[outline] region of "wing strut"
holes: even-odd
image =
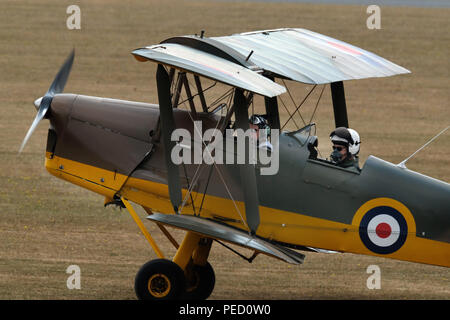
[[[259,204],[255,169],[254,165],[250,164],[239,164],[239,167],[245,204],[245,212],[247,223],[250,229],[250,233],[255,234],[260,222],[259,209]],[[241,128],[245,131],[249,129],[249,124],[248,107],[247,109],[248,102],[242,90],[240,89],[236,89],[234,99],[235,115],[237,128]],[[249,154],[250,143],[248,139],[245,139],[245,151]]]
[[[349,127],[348,121],[346,104],[344,86],[342,81],[337,82],[333,82],[330,84],[334,111],[335,123],[336,127]]]
[[[265,96],[264,98],[265,104],[266,113],[268,117],[268,121],[271,129],[279,129],[281,128],[278,108],[278,103],[277,98],[276,96],[271,98]],[[276,80],[272,77],[267,77],[271,80],[274,81]]]
[[[160,64],[158,64],[157,72],[156,76],[157,82],[158,97],[160,109],[160,121],[163,145],[164,145],[164,152],[168,175],[168,185],[171,202],[174,208],[175,213],[178,213],[178,209],[182,201],[182,199],[179,170],[178,166],[171,161],[171,151],[175,145],[175,141],[171,141],[171,134],[175,128],[175,124],[170,94],[170,78],[164,67]]]

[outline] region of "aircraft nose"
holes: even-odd
[[[43,98],[44,97],[41,97],[39,98],[34,101],[34,105],[37,111],[38,110],[39,110],[40,105]]]

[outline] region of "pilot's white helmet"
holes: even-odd
[[[361,143],[359,134],[353,129],[342,127],[338,127],[330,134],[330,138],[333,143],[340,144],[347,146],[349,153],[354,156],[358,154],[360,150],[360,143]]]

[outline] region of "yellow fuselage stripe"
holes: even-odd
[[[394,253],[383,255],[374,253],[365,247],[359,236],[359,223],[364,212],[364,205],[356,212],[351,224],[342,223],[262,206],[260,206],[260,225],[257,231],[257,235],[267,239],[289,244],[326,249],[336,251],[357,253],[450,267],[450,244],[443,242],[416,237],[415,226],[412,216],[407,216],[408,224],[408,236],[406,241],[400,249]],[[92,166],[70,160],[57,157],[50,158],[50,154],[46,156],[46,168],[51,174],[111,199],[116,193],[155,212],[170,214],[174,212],[169,198],[168,185],[130,177]],[[229,219],[228,224],[241,229],[247,229],[236,210],[235,203],[242,216],[245,212],[244,202],[238,201],[233,204],[232,200],[209,195],[204,198],[201,216],[207,218],[222,218]],[[194,214],[190,196],[182,209],[181,214]],[[203,195],[193,192],[194,205],[197,215]],[[188,190],[182,189],[184,199]]]

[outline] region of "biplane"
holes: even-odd
[[[304,29],[285,28],[251,32],[219,37],[205,37],[203,32],[199,35],[173,37],[156,44],[131,51],[139,62],[151,61],[157,64],[156,78],[158,104],[153,104],[62,93],[74,61],[74,52],[69,56],[45,95],[35,101],[37,115],[22,144],[21,151],[40,120],[49,119],[45,166],[50,174],[104,196],[106,205],[113,204],[127,209],[159,258],[144,264],[135,277],[135,289],[138,299],[207,299],[215,286],[215,272],[208,261],[212,243],[217,242],[234,251],[229,244],[249,249],[254,253],[248,260],[263,254],[294,264],[303,264],[306,252],[334,251],[355,253],[450,267],[450,184],[410,170],[403,164],[394,164],[370,155],[361,170],[355,171],[342,168],[317,154],[316,124],[311,122],[293,131],[284,130],[280,122],[280,96],[286,92],[285,80],[312,85],[330,85],[336,127],[349,127],[343,81],[406,74],[408,70],[372,53],[344,42]],[[261,174],[268,165],[258,162],[208,163],[204,160],[179,163],[173,162],[173,150],[183,150],[192,161],[194,148],[204,153],[213,141],[203,137],[210,128],[225,136],[225,131],[248,130],[253,101],[258,95],[261,99],[269,129],[280,134],[267,154],[278,153],[279,164],[273,174]],[[142,206],[148,214],[147,220],[157,225],[176,249],[173,259],[166,258],[130,203]],[[214,154],[233,159],[238,156],[237,137],[232,134],[224,138],[228,144],[214,148]],[[184,238],[179,244],[166,227],[186,230]],[[225,93],[212,101],[206,93],[221,86]],[[177,128],[191,134],[191,139],[172,139]],[[249,151],[249,139],[244,139],[244,153]]]

